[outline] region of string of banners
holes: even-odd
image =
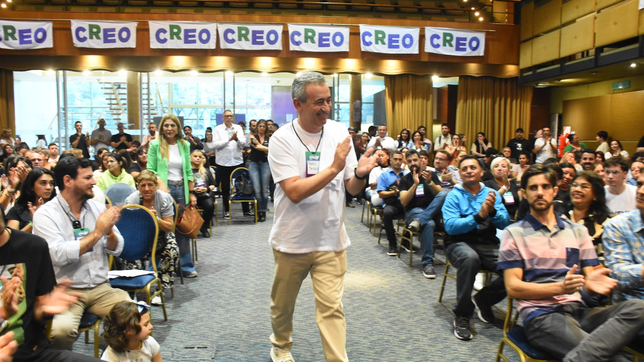
[[[200,22],[164,21],[149,21],[149,44],[151,49],[216,49],[218,41],[220,49],[229,49],[255,51],[260,50],[283,50],[283,24],[235,24]],[[103,49],[116,48],[135,48],[137,43],[136,33],[138,22],[106,21],[89,21],[71,20],[71,33],[75,47]],[[290,51],[313,52],[349,52],[350,28],[346,26],[328,26],[288,24],[288,46]],[[393,54],[419,54],[420,40],[420,28],[364,25],[359,25],[360,50],[366,52]],[[485,48],[485,32],[446,28],[425,27],[424,52],[453,56],[483,56]],[[10,21],[0,20],[0,48],[17,50],[53,48],[53,29],[52,22]]]

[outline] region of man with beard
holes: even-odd
[[[377,183],[380,176],[389,166],[389,162],[390,158],[387,150],[382,150],[378,156],[378,167],[373,168],[369,175],[368,185],[365,192],[367,199],[371,201],[372,206],[382,206],[382,200],[379,196],[377,189]]]
[[[91,200],[94,196],[92,189],[95,184],[90,160],[73,157],[62,157],[54,170],[56,183],[60,191],[56,198],[39,207],[33,218],[33,233],[47,240],[57,282],[70,280],[70,290],[81,295],[78,301],[66,312],[55,316],[52,324],[51,339],[55,348],[70,350],[78,334],[78,327],[81,317],[85,310],[101,317],[106,316],[114,304],[129,298],[126,292],[111,287],[107,277],[109,266],[107,253],[118,257],[123,250],[124,240],[115,225],[120,216],[120,210],[117,206],[108,208]]]
[[[594,165],[596,161],[596,155],[595,151],[589,150],[584,150],[581,157],[581,160],[580,164],[581,164],[584,171],[592,171]]]
[[[608,307],[589,308],[582,300],[582,292],[590,295],[607,294],[617,286],[618,281],[609,277],[611,271],[600,264],[587,228],[559,216],[553,211],[553,201],[557,191],[557,177],[554,171],[543,165],[534,165],[522,176],[521,185],[530,206],[530,213],[522,220],[509,226],[503,231],[498,268],[503,274],[508,295],[515,298],[527,338],[532,345],[565,362],[576,361],[629,361],[618,353],[644,326],[644,300],[636,299],[614,304]]]
[[[517,160],[518,160],[520,154],[529,152],[531,149],[530,141],[524,138],[524,131],[521,127],[516,130],[515,137],[516,138],[509,140],[506,146],[511,149],[511,158]]]

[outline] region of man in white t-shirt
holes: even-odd
[[[382,202],[376,189],[377,187],[377,182],[380,176],[387,167],[389,167],[389,162],[390,158],[387,150],[382,150],[378,158],[378,167],[374,167],[369,174],[369,178],[368,183],[366,189],[366,193],[367,199],[371,201],[372,206],[382,206]]]
[[[533,152],[536,154],[536,163],[542,163],[549,158],[553,158],[557,156],[557,145],[556,141],[552,136],[550,127],[544,127],[542,131],[542,137],[536,140]]]
[[[387,136],[387,125],[379,125],[377,136],[372,138],[368,144],[367,148],[372,148],[377,150],[380,149],[386,149],[391,155],[396,149],[396,141],[392,138]]]
[[[443,123],[441,127],[441,135],[435,139],[434,146],[434,150],[435,152],[439,150],[440,149],[445,149],[447,145],[451,146],[452,144],[452,136],[450,133],[450,129],[447,123]]]
[[[625,183],[628,171],[628,164],[622,157],[613,157],[604,162],[604,171],[607,185],[605,186],[606,194],[606,204],[610,211],[611,215],[615,215],[636,209],[636,201],[637,187]]]
[[[331,109],[331,95],[323,74],[306,72],[295,78],[292,87],[293,103],[299,114],[298,118],[275,132],[271,138],[268,159],[275,184],[274,223],[269,239],[275,259],[275,272],[271,295],[271,318],[273,333],[270,338],[272,345],[270,355],[273,361],[294,361],[290,351],[292,346],[292,321],[297,296],[302,282],[310,273],[316,300],[316,319],[327,361],[348,361],[346,350],[346,326],[342,304],[343,282],[347,265],[345,249],[351,244],[344,223],[345,201],[345,190],[354,195],[359,193],[365,186],[365,181],[369,173],[377,164],[377,157],[370,157],[374,150],[368,150],[358,162],[346,127],[342,124],[326,119]]]

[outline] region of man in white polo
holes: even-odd
[[[269,240],[275,258],[275,272],[271,295],[271,318],[273,333],[270,337],[272,345],[270,356],[274,362],[294,362],[291,352],[292,340],[293,314],[297,297],[302,281],[310,274],[316,300],[316,317],[325,355],[327,361],[348,361],[346,350],[346,326],[342,304],[343,282],[347,266],[346,248],[351,244],[344,224],[345,190],[354,195],[362,191],[370,171],[377,165],[378,157],[370,157],[374,150],[368,150],[358,161],[346,127],[341,123],[327,120],[331,107],[331,93],[323,75],[312,72],[306,72],[295,78],[292,87],[293,103],[299,114],[298,118],[275,132],[271,138],[268,159],[276,186],[275,195],[275,217]]]

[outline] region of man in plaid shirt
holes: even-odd
[[[611,219],[605,226],[602,238],[606,255],[607,266],[612,270],[612,275],[619,283],[614,296],[616,300],[637,298],[644,299],[644,172],[637,178],[636,209],[622,214]]]

